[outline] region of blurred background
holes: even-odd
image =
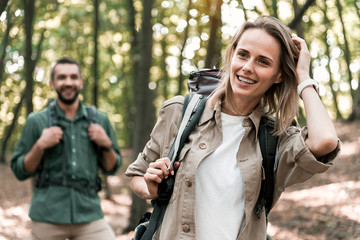
[[[290,195],[285,195],[274,210],[273,218],[268,229],[276,239],[360,239],[359,162],[360,139],[358,134],[360,114],[360,0],[162,0],[46,0],[0,0],[0,206],[0,239],[29,239],[29,222],[27,212],[31,197],[31,181],[19,183],[9,170],[9,160],[29,112],[36,112],[46,106],[48,99],[57,96],[49,87],[51,63],[64,56],[71,57],[80,63],[85,85],[80,98],[86,103],[97,106],[99,110],[107,113],[113,125],[124,156],[124,163],[117,175],[106,179],[105,189],[102,193],[104,211],[119,237],[129,238],[128,234],[134,227],[149,205],[131,194],[128,185],[128,180],[123,173],[127,166],[144,147],[156,119],[158,109],[163,101],[175,95],[183,95],[188,92],[186,83],[190,72],[205,68],[221,68],[224,50],[239,27],[246,21],[251,21],[262,15],[270,15],[278,18],[298,35],[306,40],[312,56],[311,73],[320,84],[320,95],[330,115],[336,123],[337,129],[344,145],[341,164],[326,174],[299,188],[290,189]],[[322,206],[317,199],[311,199],[321,205],[317,219],[313,209],[319,206],[305,206],[304,211],[291,210],[292,202],[301,204],[305,201],[301,196],[324,196],[321,191],[332,194]],[[299,122],[303,124],[305,120],[300,103]],[[341,205],[341,210],[332,211],[334,204]],[[314,186],[324,188],[311,191]],[[306,189],[311,192],[301,195]],[[332,234],[336,230],[342,234]],[[303,213],[303,218],[297,217]]]

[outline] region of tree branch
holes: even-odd
[[[7,127],[5,131],[4,138],[2,139],[2,143],[0,157],[0,163],[4,163],[6,162],[5,155],[5,149],[6,151],[8,141],[11,135],[14,128],[15,128],[19,113],[20,110],[25,97],[25,92],[27,91],[24,91],[21,96],[21,97],[20,101],[12,112],[14,113],[14,117],[12,122],[10,126]]]
[[[293,27],[294,29],[296,25],[300,22],[302,17],[306,11],[311,5],[315,3],[315,0],[307,0],[307,1],[300,10],[299,12],[295,13],[295,17],[294,18],[288,25],[288,27],[292,29]]]

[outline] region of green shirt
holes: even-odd
[[[63,130],[64,148],[61,143],[47,150],[44,155],[43,160],[48,155],[49,176],[57,178],[62,178],[62,162],[65,154],[67,165],[67,177],[75,181],[95,181],[98,170],[98,162],[96,149],[94,145],[90,140],[88,136],[88,113],[85,105],[80,103],[79,111],[72,121],[67,118],[62,110],[56,105],[56,110],[58,117],[58,121]],[[69,187],[50,185],[49,187],[41,188],[35,188],[30,208],[29,215],[32,220],[60,224],[85,223],[99,219],[103,217],[98,194],[88,194],[81,192]],[[15,175],[20,181],[37,175],[39,170],[29,173],[24,170],[24,160],[25,156],[30,150],[40,136],[44,128],[49,128],[48,108],[45,108],[38,113],[31,113],[28,118],[14,152],[11,161],[11,167]],[[114,131],[105,113],[97,112],[97,123],[101,125],[112,141],[117,157],[117,163],[114,169],[110,172],[104,172],[107,174],[114,174],[121,164],[121,158]]]

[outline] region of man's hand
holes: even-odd
[[[48,128],[47,128],[43,130],[40,137],[30,150],[26,155],[24,159],[24,167],[25,171],[29,172],[33,172],[36,170],[40,163],[46,149],[50,148],[58,144],[60,144],[59,143],[63,136],[63,131],[60,127],[56,126]]]
[[[98,124],[90,124],[88,128],[88,132],[90,140],[94,142],[99,146],[109,148],[111,147],[113,143],[106,133],[102,126]]]
[[[59,143],[63,136],[63,131],[60,127],[56,126],[52,126],[54,127],[47,128],[43,130],[41,135],[37,142],[37,144],[41,150],[45,150],[59,144]]]

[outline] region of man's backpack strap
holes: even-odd
[[[87,116],[88,125],[92,124],[96,124],[99,122],[98,119],[98,112],[95,106],[91,105],[86,106],[86,108],[88,116],[88,118]],[[93,142],[92,143],[98,157],[98,165],[103,171],[105,167],[104,164],[104,163],[102,160],[102,150],[100,146]]]
[[[260,146],[263,159],[262,165],[265,175],[262,180],[260,193],[255,207],[255,211],[258,218],[260,218],[262,210],[265,207],[266,218],[271,210],[273,197],[275,181],[274,179],[275,163],[277,147],[278,137],[272,135],[271,132],[274,128],[274,120],[269,117],[262,117],[260,121],[258,137],[259,137]]]
[[[183,115],[179,130],[172,146],[168,155],[172,163],[178,161],[178,157],[180,152],[188,138],[191,133],[195,127],[204,109],[206,103],[207,97],[197,94],[193,95],[187,94],[184,101],[183,111]],[[163,220],[167,206],[174,188],[175,180],[175,176],[171,175],[168,178],[163,180],[159,185],[158,194],[159,198],[152,201],[153,207],[153,211],[151,215],[149,225],[144,234],[142,235],[141,240],[151,240],[156,230],[159,226]]]
[[[88,115],[88,123],[90,124],[94,124],[98,123],[98,115],[97,110],[95,106],[86,106],[87,111]]]
[[[48,168],[49,160],[49,152],[47,149],[44,154],[44,157],[41,163],[39,170],[39,177],[36,184],[37,187],[46,187],[48,184],[50,178],[49,173],[49,166]],[[58,115],[56,109],[56,99],[50,99],[47,106],[48,110],[47,109],[48,121],[48,127],[59,126],[58,117]],[[64,149],[64,144],[62,140],[61,139],[60,143],[62,146],[63,155],[65,154]],[[62,169],[66,168],[66,165],[64,166],[65,163],[63,162],[67,159],[63,159],[62,162]],[[63,179],[62,179],[62,181],[67,181]]]
[[[98,175],[93,181],[86,182],[82,182],[74,181],[68,178],[68,172],[67,174],[68,165],[65,148],[65,144],[62,138],[60,144],[62,148],[62,178],[55,178],[50,176],[48,164],[49,164],[49,152],[50,151],[46,150],[41,165],[39,169],[39,177],[35,186],[39,188],[44,188],[53,185],[70,187],[78,191],[83,192],[90,195],[97,192],[101,190],[101,180]],[[51,99],[47,105],[48,111],[48,117],[49,127],[57,126],[62,127],[59,122],[58,116],[56,108],[56,99]],[[98,123],[97,114],[97,109],[93,106],[87,106],[88,120],[88,124],[94,123]],[[98,145],[94,144],[95,149],[99,149]],[[103,161],[98,160],[99,166]],[[99,155],[99,150],[97,150]]]

